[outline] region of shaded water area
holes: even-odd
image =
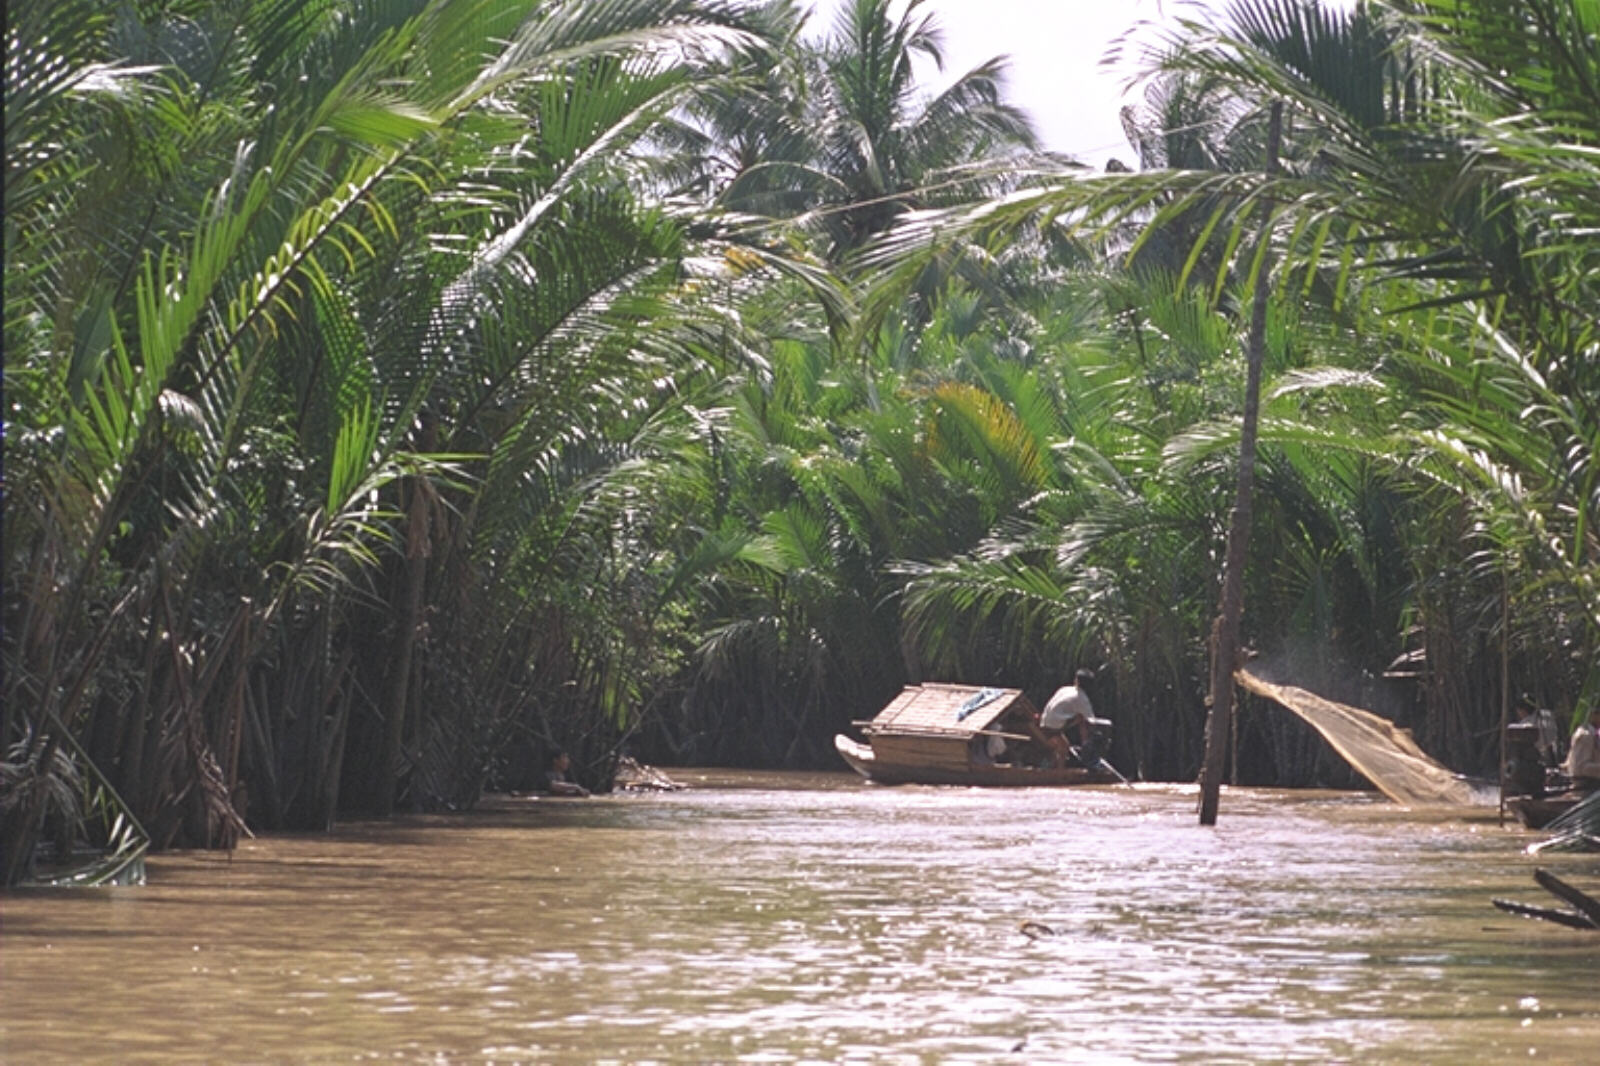
[[[872,787],[843,775],[681,774],[690,791],[577,800],[501,799],[479,814],[342,827],[331,835],[247,840],[234,855],[157,855],[147,887],[22,893],[0,899],[0,1052],[6,1062],[743,1062],[1468,1063],[1600,1061],[1600,936],[1500,914],[1488,902],[1495,895],[1551,904],[1532,883],[1527,833],[1494,823],[1408,812],[1371,794],[1225,791],[1216,829],[1196,826],[1193,788],[1148,786],[1015,791]],[[1600,858],[1546,854],[1536,861],[1591,892],[1600,882]]]

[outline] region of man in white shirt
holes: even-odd
[[[1055,757],[1056,766],[1066,766],[1072,743],[1081,746],[1090,740],[1093,709],[1085,688],[1093,679],[1092,671],[1080,668],[1074,675],[1074,683],[1060,688],[1051,696],[1040,715],[1039,725]]]
[[[1574,733],[1564,769],[1575,786],[1581,788],[1600,788],[1600,728],[1597,728],[1600,709],[1591,708],[1584,721]]]

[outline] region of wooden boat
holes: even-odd
[[[1504,807],[1513,813],[1522,825],[1531,829],[1539,829],[1582,802],[1594,789],[1576,786],[1559,767],[1550,766],[1540,748],[1541,726],[1536,718],[1527,718],[1507,725],[1504,736],[1507,758],[1504,779]]]
[[[1542,829],[1550,822],[1583,801],[1590,793],[1574,790],[1537,796],[1529,795],[1513,795],[1506,798],[1506,809],[1512,812],[1524,827],[1532,829]]]
[[[908,686],[873,719],[860,724],[867,743],[837,734],[834,745],[846,763],[869,780],[885,784],[943,784],[985,786],[1061,786],[1115,783],[1124,779],[1101,760],[1095,768],[1039,766],[1026,761],[1030,736],[1004,727],[1017,716],[1038,714],[1021,690],[934,683]],[[987,755],[988,740],[998,735],[1014,753],[1013,761],[993,761]]]

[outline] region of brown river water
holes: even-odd
[[[246,840],[233,856],[186,852],[153,857],[146,887],[18,892],[0,898],[0,1059],[7,1063],[1318,1063],[1600,1063],[1600,937],[1492,909],[1492,896],[1555,904],[1531,879],[1536,863],[1592,892],[1600,888],[1600,856],[1523,854],[1533,836],[1478,811],[1472,819],[1405,811],[1372,794],[1225,790],[1217,827],[1198,827],[1193,786],[1016,790],[880,788],[844,776],[678,772],[688,791],[584,799],[496,798],[478,813],[342,826],[331,834]]]

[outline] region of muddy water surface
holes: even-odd
[[[1418,815],[1366,794],[1225,792],[1216,829],[1196,826],[1193,788],[1157,787],[1016,791],[869,787],[845,776],[680,774],[690,791],[581,800],[504,799],[471,816],[346,826],[331,835],[250,840],[233,855],[159,855],[147,886],[0,896],[0,1059],[7,1063],[357,1062],[751,1063],[1600,1063],[1600,937],[1500,914],[1488,905],[1493,896],[1552,903],[1532,882],[1526,834],[1494,823]],[[1538,862],[1592,891],[1600,887],[1600,857],[1546,855]]]

